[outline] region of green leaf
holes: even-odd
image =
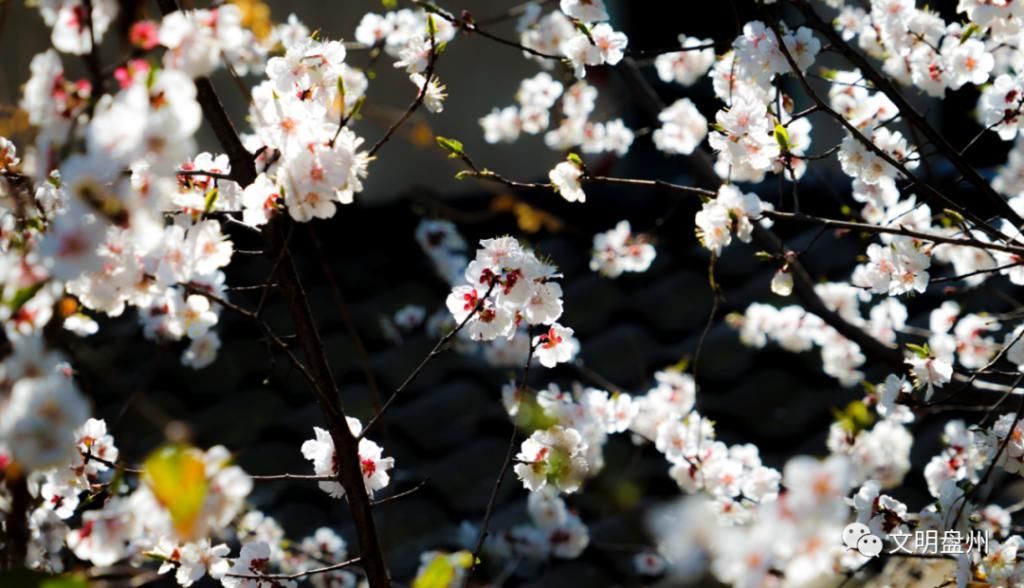
[[[204,198],[204,213],[208,214],[212,212],[219,196],[219,191],[217,188],[213,188],[207,192]]]
[[[547,413],[537,400],[536,395],[530,391],[521,389],[517,392],[520,394],[519,407],[515,419],[518,426],[523,430],[532,433],[533,431],[546,429],[559,423],[557,418]]]
[[[449,154],[449,158],[457,158],[464,155],[463,144],[457,140],[441,136],[437,136],[435,139],[436,143]]]
[[[587,37],[591,44],[595,44],[591,31],[587,24],[582,22],[578,20],[574,20],[574,24],[577,30],[581,33]]]
[[[427,19],[427,31],[430,38],[435,38],[438,32],[438,28],[434,19],[435,18],[433,14],[428,14]]]
[[[906,347],[921,359],[926,359],[931,357],[931,352],[927,343],[923,345],[918,345],[911,343],[907,343]]]
[[[458,180],[463,180],[466,178],[471,176],[472,172],[467,170],[463,170],[458,172],[457,172],[454,177]]]
[[[184,444],[169,444],[155,450],[144,462],[142,479],[162,506],[168,510],[175,529],[183,539],[191,538],[209,490],[202,453],[197,449]]]
[[[784,152],[789,152],[791,147],[788,131],[782,124],[777,123],[774,128],[774,136],[780,148]]]
[[[683,373],[687,371],[689,367],[690,363],[690,357],[682,357],[679,361],[672,365],[666,368],[665,370],[679,373]]]
[[[390,10],[396,9],[398,4],[397,0],[382,0],[382,4],[385,9]]]
[[[584,164],[581,158],[577,153],[572,152],[567,155],[567,160],[575,165],[582,170],[584,168]]]
[[[366,100],[366,95],[359,97],[353,106],[351,112],[347,115],[349,119],[359,119],[361,110]]]
[[[12,315],[17,313],[27,302],[31,300],[40,289],[45,285],[46,281],[41,281],[34,284],[18,289],[14,294],[9,303]]]
[[[0,572],[0,586],[24,588],[89,588],[89,583],[86,577],[80,574],[70,574],[59,576],[52,576],[39,572],[23,569]]]
[[[965,218],[958,212],[951,209],[947,208],[942,211],[952,221],[957,225],[961,225],[965,224]]]
[[[624,511],[631,511],[636,508],[643,498],[643,490],[634,482],[629,480],[623,479],[613,487],[611,492],[612,498],[617,506]]]
[[[850,435],[855,435],[869,428],[874,423],[875,418],[864,402],[858,400],[850,402],[843,410],[833,409],[833,414],[837,423]]]
[[[980,27],[974,23],[970,23],[964,30],[960,38],[959,42],[961,45],[973,36],[981,31]]]

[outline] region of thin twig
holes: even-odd
[[[416,97],[410,105],[400,117],[389,127],[385,133],[371,148],[368,152],[368,157],[374,157],[379,150],[389,141],[394,134],[420,107],[423,103],[432,81],[435,66],[438,55],[435,37],[435,35],[431,33],[430,40],[431,47],[427,65],[425,72],[423,85],[419,90]]]
[[[361,563],[361,557],[356,557],[348,560],[327,566],[290,574],[255,574],[254,575],[225,573],[225,577],[254,580],[267,580],[271,581],[278,580],[296,580],[308,577],[314,575],[323,574],[343,569]]]
[[[379,412],[367,423],[358,439],[362,439],[380,421],[396,399],[419,375],[432,359],[439,355],[445,350],[447,345],[468,323],[483,307],[485,302],[495,288],[496,282],[492,282],[484,295],[478,301],[476,305],[466,317],[452,330],[440,338],[431,350],[387,399]]]

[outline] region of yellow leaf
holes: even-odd
[[[503,193],[494,197],[490,205],[490,208],[495,211],[502,212],[508,212],[514,210],[515,204],[517,203],[517,199],[510,194]]]
[[[30,123],[27,111],[14,106],[0,104],[0,136],[25,144],[32,142],[34,133]]]
[[[473,555],[470,551],[462,550],[452,554],[452,558],[454,561],[454,565],[464,569],[469,569],[473,563]]]
[[[416,577],[412,584],[412,588],[447,588],[451,583],[455,576],[455,568],[445,554],[439,554],[430,561]]]
[[[434,135],[429,125],[425,123],[421,122],[412,127],[410,139],[413,144],[414,145],[419,148],[424,148],[433,145],[435,141]]]
[[[156,450],[145,460],[143,468],[143,479],[160,504],[168,510],[175,529],[182,539],[191,538],[196,530],[196,524],[204,505],[208,490],[208,486],[202,454],[198,449],[182,444],[168,444]]]
[[[241,25],[246,28],[250,29],[258,39],[262,40],[269,36],[273,29],[273,25],[270,8],[266,3],[256,0],[231,0],[231,3],[239,7],[241,15]]]
[[[491,210],[499,212],[512,212],[516,217],[517,224],[520,230],[530,233],[535,233],[543,229],[553,233],[559,232],[563,227],[562,221],[557,217],[543,210],[534,207],[510,194],[502,193],[493,198],[490,205]]]

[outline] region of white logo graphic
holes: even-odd
[[[871,558],[876,557],[881,553],[883,544],[880,538],[872,534],[867,526],[861,523],[851,523],[844,528],[842,534],[844,544],[850,549],[855,550],[863,556]]]

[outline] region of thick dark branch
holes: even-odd
[[[328,364],[323,345],[298,274],[288,248],[283,225],[290,221],[287,217],[279,216],[265,226],[263,232],[267,245],[267,255],[278,264],[276,274],[294,324],[297,337],[309,366],[312,389],[333,441],[338,461],[338,480],[344,489],[359,539],[361,561],[371,588],[389,588],[390,580],[371,511],[371,503],[364,484],[357,447],[357,441],[348,426],[333,375]],[[196,79],[197,96],[206,119],[213,129],[232,166],[232,178],[244,187],[252,183],[257,176],[253,156],[245,148],[212,85],[208,79]],[[178,9],[176,0],[157,0],[164,14]]]
[[[197,78],[195,82],[197,93],[197,98],[203,111],[204,116],[211,126],[220,144],[228,156],[231,167],[231,178],[244,188],[254,182],[257,176],[253,155],[245,148],[233,124],[227,114],[209,78]]]
[[[389,588],[390,581],[373,518],[370,499],[367,494],[362,474],[356,438],[349,429],[339,396],[337,386],[327,360],[322,342],[292,257],[287,251],[281,225],[289,220],[284,217],[279,217],[266,225],[264,232],[272,256],[284,251],[277,276],[294,324],[297,336],[316,383],[313,390],[333,441],[338,461],[338,480],[344,488],[359,539],[362,565],[372,588]]]
[[[220,145],[228,156],[232,168],[230,176],[244,188],[253,182],[257,176],[253,155],[245,148],[237,132],[211,82],[208,78],[204,77],[194,80],[197,93],[197,100],[201,107],[205,120],[209,123],[215,134]],[[177,0],[157,0],[159,7],[165,15],[180,9]]]
[[[905,370],[903,353],[898,349],[884,344],[860,328],[848,322],[834,310],[830,309],[818,295],[814,288],[814,280],[799,261],[793,259],[788,261],[793,280],[793,290],[808,312],[818,316],[843,336],[857,344],[867,356],[880,360],[901,371]],[[771,231],[755,223],[753,236],[758,245],[782,259],[787,259],[787,249],[782,240]]]
[[[793,277],[793,291],[803,304],[807,311],[817,316],[844,337],[857,344],[868,359],[885,364],[895,373],[903,373],[907,369],[903,352],[897,348],[886,345],[859,327],[850,323],[835,311],[829,308],[815,291],[813,279],[799,261],[788,256],[785,244],[770,230],[756,224],[753,235],[755,241],[779,259],[786,259]],[[959,374],[953,379],[960,387],[955,395],[968,404],[987,406],[1002,403],[1004,391],[988,386],[974,385],[975,376],[969,379]],[[944,400],[931,403],[927,406],[944,404],[954,397],[950,397]]]
[[[364,342],[353,320],[344,296],[323,252],[320,241],[315,232],[312,225],[307,225],[308,233],[317,261],[330,289],[341,318],[353,342],[359,362],[371,394],[374,410],[379,414],[382,410],[382,397],[376,377],[371,367],[369,355]],[[384,438],[388,437],[386,428]]]
[[[27,479],[24,475],[13,474],[8,476],[6,484],[11,497],[10,510],[6,521],[5,546],[7,569],[18,569],[24,566],[30,540],[29,513],[31,509],[32,498],[29,491]]]

